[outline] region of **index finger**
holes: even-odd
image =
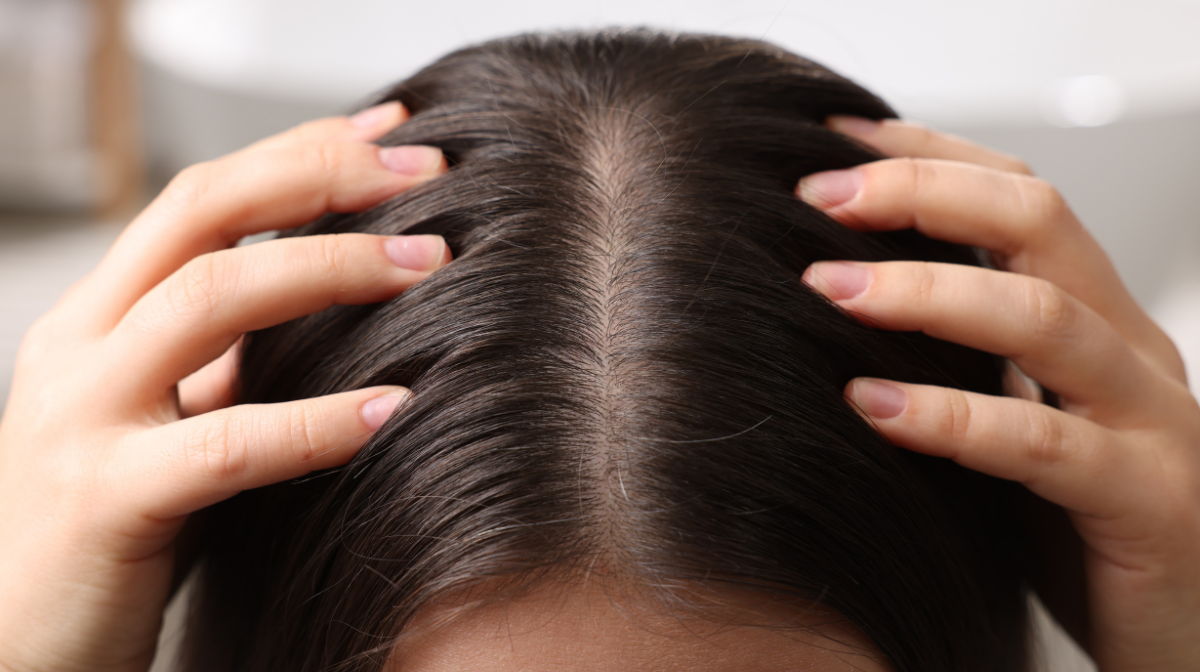
[[[399,104],[370,109],[365,128],[356,118],[338,117],[311,122],[215,161],[199,164],[183,171],[129,227],[87,281],[69,299],[79,309],[76,324],[101,331],[111,329],[137,300],[195,256],[233,246],[242,236],[301,225],[329,212],[351,212],[371,207],[445,171],[441,150],[431,147],[379,147],[369,142],[390,130],[405,117]]]
[[[887,231],[912,228],[932,238],[988,249],[1003,269],[1048,280],[1099,313],[1151,362],[1176,379],[1183,379],[1183,365],[1172,343],[1128,293],[1108,257],[1052,186],[1037,178],[959,162],[931,159],[898,158],[872,162],[850,169],[818,173],[804,177],[797,189],[801,198],[847,226],[867,231]]]
[[[835,115],[826,119],[826,124],[830,129],[852,137],[874,148],[889,157],[931,158],[960,161],[1014,173],[1033,175],[1029,166],[1016,157],[976,144],[960,137],[932,130],[914,122],[895,119],[887,119],[878,121],[857,117]]]

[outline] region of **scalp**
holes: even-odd
[[[341,307],[253,335],[243,361],[244,401],[269,402],[382,384],[410,386],[415,395],[344,469],[308,482],[268,488],[227,506],[224,544],[209,568],[209,634],[218,614],[241,610],[241,636],[227,636],[222,669],[288,669],[278,651],[307,651],[303,669],[367,669],[425,605],[497,579],[527,584],[602,567],[672,604],[685,605],[693,585],[726,585],[820,601],[855,623],[902,670],[1015,670],[1023,654],[1023,597],[995,519],[975,502],[999,495],[994,483],[898,454],[841,397],[845,383],[860,374],[999,393],[1001,370],[995,358],[927,338],[874,331],[843,314],[800,282],[801,272],[816,259],[925,259],[975,264],[973,251],[906,234],[865,234],[842,227],[792,196],[801,175],[871,161],[875,156],[820,124],[828,114],[892,115],[878,98],[815,64],[755,41],[631,31],[513,38],[455,52],[382,96],[402,101],[414,116],[383,142],[439,146],[452,166],[450,172],[367,213],[324,217],[298,233],[434,233],[446,236],[455,260],[397,298],[377,306]]]

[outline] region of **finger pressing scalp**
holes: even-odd
[[[1169,340],[1129,295],[1107,255],[1082,224],[1057,189],[1041,179],[966,163],[939,159],[902,158],[877,161],[846,170],[828,171],[805,176],[797,187],[798,196],[845,226],[864,231],[891,231],[910,227],[932,238],[987,249],[1002,269],[1048,280],[1101,315],[1150,360],[1177,379],[1182,379],[1182,364]]]
[[[86,310],[103,313],[95,318],[109,329],[138,299],[195,256],[227,248],[243,236],[298,226],[329,212],[352,212],[368,208],[445,172],[446,165],[439,149],[432,147],[380,147],[364,142],[279,142],[188,169],[179,175],[120,239],[97,270],[82,297]]]
[[[246,490],[303,476],[312,472],[345,464],[409,397],[409,391],[400,387],[377,387],[309,399],[273,404],[235,406],[155,428],[155,440],[139,442],[128,449],[141,453],[121,462],[147,471],[125,475],[143,485],[138,492],[145,515],[165,520],[190,513]]]
[[[1030,401],[972,393],[954,389],[861,378],[850,381],[845,390],[847,400],[896,446],[925,454],[949,458],[963,466],[997,477],[1021,482],[1042,497],[1076,511],[1103,517],[1127,509],[1131,489],[1128,484],[1142,471],[1113,432],[1081,418]]]
[[[960,161],[1014,173],[1031,175],[1032,171],[1024,162],[1010,155],[987,148],[953,135],[934,131],[917,123],[895,119],[871,120],[859,117],[834,115],[826,119],[826,124],[830,129],[856,139],[888,156],[932,158]]]
[[[812,174],[802,178],[797,186],[796,193],[802,200],[816,207],[826,211],[848,204],[857,197],[862,188],[864,177],[863,172],[855,167],[851,169],[825,171]]]
[[[435,175],[445,171],[447,167],[445,159],[440,149],[428,146],[392,146],[379,148],[379,159],[384,166],[395,173],[414,176]]]
[[[361,304],[387,300],[420,280],[449,260],[448,246],[439,235],[385,237],[363,234],[339,234],[282,239],[205,255],[193,260],[137,302],[109,337],[105,346],[114,361],[136,362],[126,367],[113,396],[151,394],[169,387],[222,354],[242,334],[320,311],[334,304]]]
[[[347,120],[352,126],[362,129],[367,133],[385,132],[397,126],[408,118],[409,114],[407,109],[398,101],[391,101],[367,108],[351,116]],[[375,139],[380,136],[375,136],[366,139]]]
[[[1125,391],[1142,387],[1148,371],[1115,330],[1096,313],[1051,283],[1026,276],[975,267],[923,262],[852,263],[840,262],[818,262],[805,271],[803,280],[850,313],[885,329],[922,332],[928,335],[1009,358],[1034,379],[1076,404],[1103,410],[1114,418],[1139,417],[1154,399],[1129,400]]]
[[[1057,191],[1041,180],[959,162],[934,159],[899,158],[883,160],[848,169],[815,173],[803,178],[797,186],[797,196],[841,222],[856,229],[886,231],[913,227],[931,237],[961,244],[973,245],[999,252],[1018,250],[1037,240],[1051,227],[1067,230],[1079,224]]]
[[[303,144],[321,142],[370,142],[378,139],[408,119],[409,114],[406,108],[398,102],[393,101],[368,108],[348,117],[342,116],[324,118],[310,121],[278,134],[264,139],[240,151],[245,152],[292,144]]]

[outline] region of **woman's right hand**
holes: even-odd
[[[230,249],[243,235],[300,225],[329,211],[348,212],[371,207],[446,170],[440,151],[426,147],[378,148],[373,142],[408,116],[398,103],[388,103],[356,115],[311,122],[229,156],[184,170],[125,231],[98,268],[77,284],[28,332],[20,351],[11,395],[0,426],[0,669],[8,672],[145,671],[151,663],[173,572],[174,541],[189,514],[239,492],[346,463],[403,398],[403,388],[375,388],[280,404],[232,407],[234,345],[243,334],[337,305],[376,302],[393,297],[450,259],[444,240],[436,236],[388,237],[353,234],[290,238]]]
[[[800,196],[837,220],[856,229],[878,231],[914,228],[933,238],[989,249],[1002,270],[919,262],[855,263],[821,262],[806,271],[805,280],[845,310],[883,328],[919,332],[1007,357],[1061,400],[1059,409],[1024,399],[993,397],[944,388],[862,379],[850,382],[846,394],[895,446],[950,459],[977,471],[1023,483],[1031,492],[1065,509],[1083,542],[1085,558],[1074,573],[1086,573],[1088,610],[1086,646],[1104,672],[1193,672],[1200,669],[1200,407],[1187,388],[1179,352],[1129,295],[1107,257],[1052,186],[1031,176],[1022,163],[1004,155],[900,121],[871,122],[844,118],[831,120],[832,127],[895,157],[846,170],[812,175],[801,181]]]

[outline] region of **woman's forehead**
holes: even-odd
[[[425,628],[455,607],[433,607],[422,612],[410,628],[417,636],[402,638],[387,667],[388,672],[532,672],[567,670],[586,672],[808,672],[836,671],[886,672],[890,669],[875,646],[858,630],[837,615],[823,610],[799,611],[755,594],[725,593],[723,614],[705,608],[703,616],[673,613],[615,592],[598,581],[570,587],[547,587],[464,611],[442,626]]]

